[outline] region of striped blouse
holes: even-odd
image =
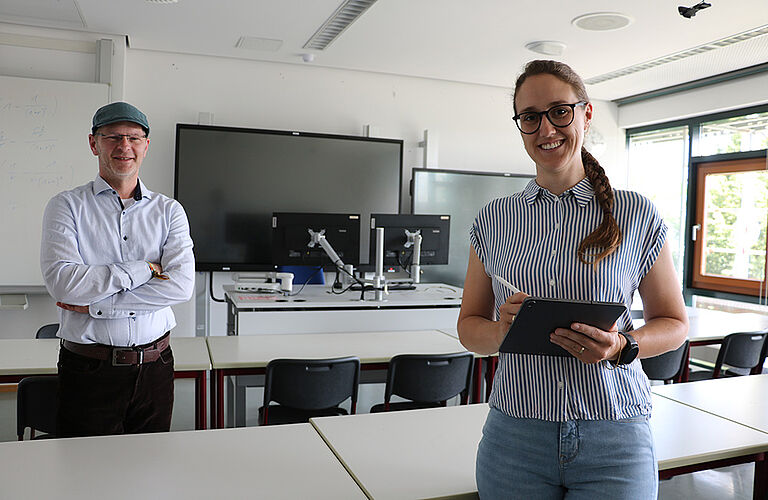
[[[629,306],[635,291],[658,257],[666,237],[666,226],[652,203],[636,192],[615,190],[614,216],[622,232],[622,244],[598,265],[597,270],[580,262],[576,252],[578,245],[602,220],[602,212],[589,180],[585,178],[561,195],[554,195],[531,180],[523,191],[491,202],[480,211],[470,231],[470,241],[489,276],[499,275],[530,295],[545,298],[621,302]],[[616,369],[606,361],[595,364],[585,364],[573,357],[501,353],[489,405],[513,417],[554,421],[603,419],[614,420],[651,414],[651,399],[649,383],[638,360]],[[492,279],[496,314],[511,292]],[[622,332],[633,329],[628,309],[619,319],[618,326]]]

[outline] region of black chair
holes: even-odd
[[[685,367],[689,354],[689,340],[686,339],[684,343],[676,349],[653,357],[641,359],[642,368],[650,380],[663,380],[665,384],[681,382]]]
[[[766,333],[767,335],[760,355],[760,359],[757,365],[749,371],[749,374],[759,374],[763,373],[763,369],[766,359],[768,356],[768,329],[762,331],[762,333]]]
[[[346,410],[337,406],[351,397],[351,413],[355,413],[356,409],[360,371],[360,360],[356,357],[311,360],[307,359],[279,359],[270,361],[266,368],[263,406],[259,410],[259,425],[307,422],[311,417],[341,415],[347,414]],[[273,400],[279,404],[270,404]]]
[[[468,399],[474,358],[471,352],[436,355],[422,355],[408,354],[395,356],[390,360],[386,382],[384,403],[373,406],[370,412],[394,411],[445,406],[448,399],[460,394],[462,404],[466,404]],[[412,400],[407,402],[389,403],[393,395]]]
[[[17,390],[17,434],[19,442],[23,440],[25,429],[29,426],[31,439],[55,438],[57,415],[58,391],[59,384],[57,376],[31,376],[23,378],[19,383]],[[40,431],[47,434],[35,436],[35,431]]]
[[[727,335],[723,340],[713,370],[691,371],[688,379],[692,381],[719,377],[723,375],[747,375],[760,364],[767,332],[741,332]],[[724,364],[729,368],[724,371]]]
[[[36,339],[53,338],[57,338],[57,333],[59,329],[59,323],[53,323],[51,324],[47,324],[40,327],[37,332],[35,337]]]

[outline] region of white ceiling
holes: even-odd
[[[709,0],[712,6],[688,20],[678,15],[676,0],[567,0],[379,0],[324,51],[308,51],[301,48],[343,0],[179,0],[177,4],[163,5],[140,0],[1,0],[0,22],[63,28],[127,36],[131,48],[281,62],[397,74],[506,87],[511,87],[524,62],[541,56],[524,49],[526,43],[537,40],[556,40],[568,45],[560,59],[568,63],[586,79],[682,51],[768,25],[768,0]],[[588,87],[591,98],[611,100],[768,62],[768,35],[761,36]],[[633,18],[633,23],[621,31],[587,32],[572,26],[571,19],[590,12],[620,12]],[[278,50],[251,50],[234,47],[243,35],[284,41]],[[314,62],[302,63],[301,53],[314,53]],[[699,0],[681,0],[682,5],[691,6]]]

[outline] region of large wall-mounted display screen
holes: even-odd
[[[403,146],[402,140],[319,134],[300,132],[176,124],[175,198],[181,202],[188,215],[198,271],[239,271],[272,269],[272,212],[355,213],[367,222],[371,213],[398,213],[400,206]],[[368,231],[364,231],[359,255],[366,260],[369,253]]]

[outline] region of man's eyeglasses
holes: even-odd
[[[587,101],[580,101],[573,104],[560,104],[541,112],[523,112],[513,116],[513,119],[522,133],[527,134],[533,134],[537,132],[541,125],[542,116],[546,115],[547,118],[552,125],[559,128],[567,127],[573,122],[575,114],[574,109],[578,106],[583,106],[587,104]]]
[[[114,134],[108,135],[97,133],[95,135],[103,137],[105,141],[111,144],[117,144],[122,142],[125,137],[131,145],[139,145],[143,143],[147,138],[147,136],[132,135],[122,134]]]

